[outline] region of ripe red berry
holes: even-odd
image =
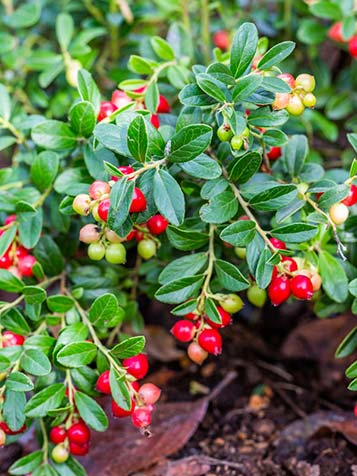
[[[222,30],[215,32],[213,36],[213,42],[216,47],[221,49],[222,50],[228,50],[228,49],[230,45],[229,33],[225,30]]]
[[[221,307],[217,305],[217,310],[221,318],[221,324],[216,323],[210,320],[208,316],[205,316],[205,320],[212,328],[216,328],[216,329],[225,327],[231,324],[232,321],[231,314],[226,311]]]
[[[8,225],[14,222],[17,218],[15,214],[10,214],[12,215],[7,216],[4,222],[4,225]]]
[[[4,252],[6,253],[0,258],[0,269],[7,269],[12,265],[13,261],[8,252]]]
[[[334,41],[342,43],[344,40],[342,34],[342,22],[335,22],[330,28],[328,32],[328,37]]]
[[[312,298],[313,292],[313,285],[310,278],[304,275],[297,275],[291,279],[290,283],[290,287],[292,294],[296,297],[300,299],[308,300]]]
[[[140,428],[144,428],[148,427],[151,423],[152,419],[151,414],[151,409],[147,407],[141,407],[135,409],[132,415],[132,422],[135,427]]]
[[[103,195],[108,194],[110,193],[111,189],[110,185],[107,182],[103,181],[97,180],[91,184],[89,188],[89,196],[94,200],[100,199]]]
[[[177,321],[171,329],[171,334],[178,340],[182,342],[189,342],[192,340],[195,333],[195,326],[193,322],[192,321],[188,321],[183,319],[184,320],[181,320]]]
[[[14,332],[8,331],[4,331],[2,335],[2,345],[3,347],[22,346],[25,341],[25,337],[21,335],[13,333]]]
[[[111,102],[119,109],[120,109],[130,103],[133,100],[123,91],[119,90],[115,90],[112,94]]]
[[[222,350],[222,339],[219,333],[216,329],[205,329],[198,335],[198,343],[202,349],[211,354],[216,355],[220,354]]]
[[[130,416],[133,412],[135,408],[135,402],[133,398],[131,408],[130,410],[125,410],[118,405],[113,399],[111,403],[112,409],[112,413],[114,417],[118,418],[122,418]]]
[[[158,115],[156,114],[151,114],[150,121],[153,126],[157,129],[160,127],[160,120]]]
[[[79,422],[75,423],[68,429],[67,434],[69,441],[76,444],[80,445],[84,445],[85,444],[90,440],[91,434],[89,429],[87,425],[82,421],[77,421]]]
[[[23,425],[20,429],[16,430],[11,430],[7,424],[3,421],[1,422],[0,423],[0,429],[3,430],[6,435],[17,435],[22,433],[27,429],[26,425]]]
[[[157,235],[161,234],[166,230],[168,226],[168,222],[165,217],[159,214],[152,216],[147,222],[147,226],[149,230],[152,234]]]
[[[129,165],[127,166],[119,166],[118,169],[123,175],[129,175],[136,171],[134,169],[134,168]],[[111,180],[116,181],[117,181],[121,178],[116,176],[111,176]]]
[[[130,232],[125,239],[126,241],[130,241],[134,239],[136,236],[136,230],[132,229],[134,230],[131,230]]]
[[[284,263],[284,267],[287,271],[291,273],[298,270],[298,266],[296,262],[292,257],[282,255],[281,257],[281,261]]]
[[[74,442],[70,441],[69,446],[69,450],[72,455],[77,456],[84,456],[88,453],[89,449],[89,443],[87,442],[82,445],[80,445]]]
[[[64,427],[60,426],[54,426],[50,431],[49,436],[52,443],[57,445],[58,444],[64,442],[67,437],[67,433]]]
[[[189,313],[184,316],[184,317],[189,320],[197,320],[199,316],[196,314],[192,312]]]
[[[348,196],[343,200],[340,202],[349,207],[355,205],[357,202],[357,186],[356,186],[353,184],[352,184],[349,191]]]
[[[282,241],[276,238],[272,237],[271,239],[270,237],[270,241],[275,248],[277,249],[286,250],[286,244]]]
[[[138,392],[140,387],[140,383],[137,381],[133,381],[135,382],[131,382],[131,386],[135,392]]]
[[[131,205],[129,211],[132,213],[137,213],[142,212],[146,210],[147,204],[145,196],[141,190],[135,186]]]
[[[108,216],[110,205],[110,199],[105,199],[99,203],[98,210],[98,214],[101,220],[106,221],[108,220]]]
[[[161,394],[161,389],[155,385],[151,383],[145,383],[140,387],[139,391],[139,395],[144,401],[147,405],[156,403],[159,399]]]
[[[272,280],[270,286],[269,284],[268,293],[271,301],[274,306],[278,306],[279,305],[288,299],[291,293],[289,279],[285,276],[278,276]]]
[[[159,97],[159,101],[157,109],[157,113],[169,113],[170,111],[170,106],[167,100],[164,96],[160,95]]]
[[[354,407],[354,414],[357,418],[357,402]]]
[[[98,121],[101,121],[107,117],[109,117],[114,111],[118,109],[116,105],[113,103],[109,101],[104,101],[100,103],[100,109],[97,118]]]
[[[350,54],[353,58],[357,58],[357,35],[355,35],[349,40],[348,45],[348,49]]]
[[[18,259],[20,259],[28,255],[29,254],[29,250],[23,246],[22,245],[18,245],[20,246],[17,246],[15,254]]]
[[[29,277],[33,276],[33,272],[32,269],[35,264],[37,261],[35,257],[31,255],[27,255],[20,259],[18,263],[18,269],[21,275],[25,277]]]
[[[96,383],[96,390],[99,392],[106,394],[111,394],[110,381],[110,372],[111,371],[107,370],[100,374],[100,375]]]
[[[125,367],[128,373],[138,379],[141,379],[145,377],[148,371],[149,367],[148,360],[146,355],[141,353],[135,356],[124,359],[122,362],[123,367]]]
[[[277,77],[285,82],[289,85],[291,89],[294,89],[295,87],[295,78],[289,73],[284,73],[277,75]]]
[[[272,161],[276,160],[281,157],[282,153],[281,152],[281,148],[279,147],[272,147],[268,153],[267,154],[268,159]]]

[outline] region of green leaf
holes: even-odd
[[[142,352],[145,346],[145,337],[141,336],[137,336],[135,337],[131,337],[124,340],[111,349],[111,353],[120,360],[128,358],[136,355]]]
[[[129,59],[128,66],[129,69],[135,73],[139,74],[150,75],[153,73],[153,68],[150,61],[146,59],[136,55],[131,55]]]
[[[153,193],[155,204],[160,212],[168,221],[174,225],[179,225],[183,223],[185,212],[185,201],[183,193],[180,187],[176,181],[167,170],[160,169],[155,172],[153,184],[154,186]]]
[[[292,243],[301,243],[306,242],[310,240],[315,237],[318,232],[317,226],[304,223],[293,223],[277,228],[273,229],[271,232],[272,236],[281,240],[285,242]]]
[[[220,237],[223,241],[227,242],[237,247],[244,247],[248,245],[254,238],[256,231],[256,227],[254,222],[250,220],[241,220],[233,223],[222,230]]]
[[[124,223],[128,217],[133,195],[134,189],[134,181],[128,180],[126,178],[122,178],[115,183],[111,190],[110,197],[110,206],[108,218],[108,224],[111,229],[120,235],[121,227]]]
[[[277,127],[281,126],[287,122],[289,118],[289,114],[285,110],[275,111],[271,110],[270,107],[259,107],[258,109],[251,111],[251,112],[248,118],[248,123],[255,126],[260,127]]]
[[[252,177],[254,176],[259,169],[261,165],[262,159],[260,155],[256,152],[248,152],[248,153],[235,159],[231,164],[229,173],[231,179],[239,184],[242,184],[246,182]]]
[[[62,51],[67,51],[72,38],[74,33],[74,25],[72,17],[66,13],[60,13],[56,19],[56,35]]]
[[[115,369],[111,367],[110,374],[110,385],[112,396],[116,403],[123,409],[127,411],[131,409],[132,406],[132,402],[129,390],[127,385],[123,379]]]
[[[41,465],[43,458],[43,453],[42,449],[37,451],[29,454],[17,460],[9,469],[9,474],[14,475],[25,475],[31,473],[35,470]]]
[[[37,155],[32,163],[31,168],[31,179],[33,183],[39,191],[44,191],[51,185],[55,178],[58,172],[59,164],[59,159],[56,153],[49,151],[45,151]]]
[[[4,269],[0,269],[0,289],[4,291],[15,293],[17,293],[21,292],[24,286],[24,283],[18,278],[8,271]]]
[[[193,107],[204,107],[209,106],[216,103],[214,99],[208,96],[195,84],[189,84],[182,89],[179,94],[179,98],[182,104]]]
[[[214,99],[219,102],[224,102],[230,99],[230,94],[225,84],[208,74],[204,73],[201,73],[196,76],[196,80],[199,87],[207,94]]]
[[[208,204],[203,205],[200,210],[200,216],[203,221],[210,223],[223,223],[229,220],[235,216],[238,210],[238,202],[235,196],[232,191],[225,191],[218,195],[213,197]]]
[[[7,388],[4,395],[4,400],[5,400],[2,411],[3,418],[11,430],[15,431],[20,429],[25,423],[26,418],[25,417],[24,410],[26,402],[26,397],[24,392],[13,391]]]
[[[35,24],[40,19],[41,11],[40,2],[36,1],[32,3],[26,3],[19,6],[6,20],[6,24],[13,28],[26,28],[31,26]]]
[[[312,14],[320,18],[336,20],[337,21],[342,19],[342,11],[337,3],[333,3],[328,0],[324,0],[316,3],[311,4],[309,7]]]
[[[190,276],[178,279],[162,286],[158,290],[155,294],[155,297],[160,301],[165,303],[174,304],[180,303],[184,301],[189,298],[196,297],[201,286],[204,280],[204,275],[198,275],[196,276]]]
[[[30,305],[35,304],[40,304],[45,301],[46,297],[46,292],[43,288],[36,286],[25,286],[22,291],[25,297],[25,302]]]
[[[222,324],[222,320],[221,316],[218,311],[215,303],[212,299],[208,298],[205,301],[205,312],[209,319],[213,322],[218,324]]]
[[[319,267],[322,280],[322,286],[327,295],[334,301],[340,303],[344,302],[348,296],[348,280],[344,269],[338,260],[328,252],[322,250],[319,254]]]
[[[79,413],[82,419],[92,428],[96,431],[103,432],[108,428],[108,420],[106,415],[104,411],[98,403],[93,399],[87,395],[81,392],[77,391],[75,393],[75,403]]]
[[[78,74],[78,90],[81,97],[83,101],[88,101],[94,106],[95,114],[97,115],[99,111],[100,107],[101,97],[100,92],[90,73],[84,69],[81,69]]]
[[[170,262],[163,270],[159,276],[158,280],[160,284],[166,284],[175,280],[179,276],[183,277],[187,276],[191,276],[201,271],[207,262],[207,253],[201,252],[203,253],[197,253],[175,259],[175,260]]]
[[[158,36],[153,36],[150,40],[151,45],[155,53],[161,58],[167,61],[171,61],[173,60],[175,56],[173,51],[171,47],[167,41]]]
[[[8,121],[10,119],[11,113],[11,101],[10,96],[6,88],[3,84],[0,84],[0,117],[1,117]]]
[[[145,162],[148,146],[148,139],[147,124],[142,115],[137,115],[130,124],[128,130],[127,141],[127,145],[130,152],[133,157],[140,162]]]
[[[208,242],[208,234],[188,229],[181,228],[170,225],[167,230],[167,235],[169,240],[174,247],[180,250],[185,251],[201,248],[203,246]]]
[[[180,164],[181,169],[186,173],[196,178],[200,178],[208,180],[214,179],[219,177],[222,173],[219,163],[205,154],[200,154],[199,156],[189,161]]]
[[[355,297],[357,297],[357,278],[356,278],[350,282],[348,288],[350,293]]]
[[[65,387],[63,383],[58,383],[49,386],[35,394],[27,403],[25,407],[25,414],[30,418],[38,418],[45,417],[49,411],[58,408],[61,404],[65,394]]]
[[[11,372],[6,381],[6,388],[15,392],[27,392],[33,390],[34,386],[30,378],[26,375],[20,372]]]
[[[43,219],[43,210],[40,208],[36,210],[30,204],[21,201],[16,205],[16,209],[17,219],[19,223],[18,231],[20,240],[23,246],[30,249],[34,247],[37,243],[40,237],[42,231]]]
[[[300,135],[295,135],[290,138],[288,143],[285,148],[284,157],[284,162],[289,173],[293,177],[297,177],[300,173],[305,163],[306,158],[309,150],[306,136]]]
[[[266,248],[264,248],[259,257],[256,268],[255,272],[255,276],[256,282],[259,288],[264,289],[270,284],[272,276],[273,266],[269,261],[271,258],[271,252]]]
[[[53,465],[59,476],[87,476],[87,472],[86,471],[80,463],[74,458],[70,456],[68,460],[64,463],[61,463],[57,464],[52,462]]]
[[[4,231],[0,238],[0,256],[3,256],[13,241],[16,235],[17,230],[16,227],[17,226],[13,226],[7,230]]]
[[[259,62],[257,68],[261,70],[262,69],[269,69],[278,64],[288,57],[291,54],[295,47],[295,43],[291,41],[286,41],[273,46],[270,50],[265,53],[263,57]]]
[[[49,309],[53,312],[62,313],[69,311],[74,305],[74,302],[72,298],[68,296],[58,295],[53,295],[47,298],[47,305]]]
[[[90,102],[86,101],[82,101],[73,105],[69,112],[69,118],[72,130],[75,131],[78,136],[83,137],[89,137],[92,133],[96,124],[96,116],[95,112],[94,107]]]
[[[279,185],[259,193],[254,196],[250,201],[251,206],[257,210],[268,211],[273,211],[283,207],[289,204],[297,195],[297,188],[293,185]]]
[[[222,287],[228,290],[238,292],[245,289],[249,288],[249,282],[242,274],[236,266],[226,261],[217,258],[214,265],[217,277]]]
[[[356,325],[343,340],[338,347],[335,354],[336,358],[344,358],[352,354],[357,348],[357,327]]]
[[[35,256],[42,266],[46,274],[53,275],[53,276],[59,274],[63,271],[64,265],[64,261],[59,248],[52,238],[45,234],[39,241],[34,252]]]
[[[211,142],[212,134],[212,130],[210,126],[202,124],[193,124],[195,125],[186,126],[181,129],[171,138],[170,147],[170,151],[168,157],[170,161],[179,163],[186,162],[195,158],[205,151]]]
[[[65,367],[71,368],[75,368],[90,364],[96,356],[97,352],[97,348],[96,345],[90,342],[84,342],[77,342],[68,344],[65,346],[58,352],[57,357],[58,362]]]
[[[357,377],[357,361],[356,361],[353,363],[346,369],[345,374],[348,378],[353,379],[351,378],[356,379]]]
[[[77,144],[77,140],[74,133],[67,124],[56,120],[48,120],[36,125],[32,130],[32,138],[35,143],[41,147],[52,150],[62,150],[73,149]]]
[[[152,113],[154,113],[157,111],[159,100],[159,92],[158,88],[157,83],[158,82],[154,81],[146,88],[144,99],[146,108]]]
[[[21,357],[20,363],[22,368],[31,375],[40,376],[48,375],[51,371],[51,363],[46,355],[42,351],[35,349],[25,349]]]
[[[258,34],[256,26],[252,23],[244,23],[238,30],[234,36],[232,47],[230,54],[230,62],[231,70],[235,78],[242,76],[251,65],[257,49],[258,43]]]
[[[239,79],[236,84],[232,90],[232,97],[233,101],[240,101],[247,100],[261,85],[263,81],[263,76],[259,75],[254,75],[252,76],[246,76]]]
[[[89,312],[88,316],[93,325],[98,327],[105,326],[106,322],[111,320],[114,316],[118,314],[119,310],[118,300],[114,294],[108,293],[101,296],[97,297],[91,306]]]

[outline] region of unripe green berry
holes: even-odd
[[[287,111],[292,115],[297,116],[301,115],[304,111],[305,108],[300,97],[298,95],[294,94],[290,96],[289,102],[286,108]]]
[[[94,205],[91,211],[92,215],[95,220],[95,221],[100,222],[102,221],[98,213],[98,208],[99,204],[97,203],[98,204]]]
[[[138,245],[137,249],[140,256],[146,260],[147,260],[153,257],[156,253],[156,245],[154,241],[149,239],[144,239],[138,243]]]
[[[226,311],[231,314],[238,312],[244,307],[244,303],[240,297],[238,295],[234,294],[228,294],[223,299],[219,301],[221,307]]]
[[[311,93],[308,93],[304,96],[303,101],[304,106],[308,107],[309,108],[314,108],[316,104],[317,100],[315,95]]]
[[[234,136],[233,136],[230,143],[233,150],[240,150],[243,144],[243,140],[241,136],[236,135]]]
[[[227,124],[223,124],[218,128],[217,133],[217,137],[218,137],[220,141],[224,142],[228,141],[232,138],[233,134],[233,133],[230,126]]]
[[[69,452],[67,448],[62,444],[57,444],[53,449],[51,455],[54,462],[60,464],[66,462],[69,456]]]
[[[99,242],[100,243],[93,243],[89,245],[88,250],[88,255],[90,259],[97,261],[103,259],[106,250],[104,245],[103,244]]]
[[[234,251],[237,257],[243,260],[243,259],[247,259],[246,258],[247,253],[246,248],[240,247],[236,247],[235,246]]]
[[[300,88],[307,92],[312,92],[315,88],[316,83],[315,80],[314,76],[307,74],[301,74],[299,75],[298,75],[295,81],[295,84],[296,88]]]
[[[126,249],[124,245],[120,243],[114,243],[107,246],[105,253],[105,258],[109,263],[114,264],[121,264],[125,263],[126,259]]]
[[[250,129],[247,127],[246,127],[241,134],[241,137],[245,138],[249,137],[250,133]]]
[[[267,298],[267,294],[265,290],[260,288],[255,284],[254,284],[248,289],[247,293],[247,297],[250,302],[257,307],[261,308],[263,307],[265,303]]]

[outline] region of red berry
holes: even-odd
[[[0,429],[3,430],[5,434],[10,435],[15,435],[23,433],[27,428],[26,425],[23,425],[20,429],[16,430],[11,430],[7,424],[3,421],[1,422],[0,423]]]
[[[357,202],[357,186],[356,186],[353,184],[352,184],[349,191],[348,196],[343,200],[340,202],[349,207],[355,205]]]
[[[7,216],[4,222],[4,225],[8,225],[14,222],[17,218],[15,214],[10,214],[12,215]]]
[[[1,448],[5,445],[6,441],[6,435],[4,431],[0,429],[0,448]]]
[[[112,406],[112,413],[114,417],[119,418],[123,418],[131,415],[133,412],[135,408],[135,402],[133,398],[131,408],[130,410],[125,410],[118,405],[113,399],[111,404]]]
[[[87,224],[82,227],[79,234],[79,240],[87,244],[95,243],[99,241],[100,237],[100,228],[98,227],[94,224]]]
[[[134,230],[131,230],[129,234],[127,236],[125,240],[128,241],[129,241],[133,240],[136,236],[136,230],[132,229]]]
[[[354,414],[357,418],[357,402],[354,407]]]
[[[151,409],[147,407],[141,407],[136,409],[135,409],[132,415],[132,422],[135,427],[140,428],[144,428],[148,427],[151,423],[152,419],[151,414]]]
[[[129,165],[130,166],[119,166],[118,169],[123,175],[129,175],[136,171],[134,169],[134,168]],[[111,176],[111,180],[116,181],[117,181],[121,178],[116,176]]]
[[[214,45],[222,50],[228,50],[228,49],[230,45],[229,33],[225,30],[221,30],[216,32],[215,32],[213,36],[213,41]]]
[[[0,269],[7,269],[12,265],[13,261],[8,252],[4,252],[6,253],[0,258]]]
[[[349,40],[348,44],[348,48],[349,52],[353,58],[357,58],[357,35],[355,35]]]
[[[156,403],[159,399],[161,394],[161,392],[160,388],[155,385],[151,383],[145,383],[140,387],[139,391],[139,395],[144,401],[147,405]]]
[[[106,221],[108,220],[108,216],[110,205],[110,199],[105,199],[99,203],[98,210],[98,214],[101,220]]]
[[[289,272],[291,273],[298,270],[298,266],[295,260],[292,258],[288,256],[283,256],[285,255],[281,256],[281,260],[284,264],[284,268]]]
[[[90,431],[88,427],[83,421],[78,421],[80,422],[75,423],[68,429],[67,434],[69,441],[79,445],[84,445],[84,444],[89,442],[91,435]]]
[[[328,32],[328,37],[334,41],[342,43],[344,40],[342,34],[342,22],[335,22],[330,28]]]
[[[284,73],[277,75],[277,77],[285,82],[289,85],[291,89],[294,89],[295,87],[295,78],[289,73]]]
[[[135,240],[138,242],[142,241],[144,238],[144,233],[141,231],[136,230],[135,235]]]
[[[279,147],[272,147],[268,153],[267,154],[268,159],[272,161],[276,160],[281,157],[281,148]]]
[[[94,200],[100,199],[103,195],[108,194],[109,194],[111,189],[109,184],[108,183],[104,181],[97,180],[91,184],[89,188],[89,196]]]
[[[196,314],[192,312],[189,313],[184,316],[184,317],[189,320],[197,320],[199,316]]]
[[[278,276],[272,280],[270,286],[269,284],[268,293],[271,301],[274,306],[278,306],[279,305],[288,299],[291,293],[289,279],[285,276]]]
[[[216,355],[220,354],[222,350],[222,339],[219,333],[216,329],[205,329],[198,335],[198,343],[202,349],[209,353]]]
[[[28,255],[29,254],[29,250],[21,245],[20,245],[18,246],[17,246],[15,254],[18,259],[20,259]]]
[[[147,204],[145,196],[141,190],[135,186],[131,205],[129,211],[132,213],[137,213],[142,212],[146,210]]]
[[[89,449],[89,443],[87,442],[82,445],[80,445],[74,442],[70,441],[69,446],[69,450],[72,455],[79,456],[84,456],[88,453]]]
[[[270,237],[270,241],[275,248],[278,249],[285,250],[286,248],[286,244],[282,241],[276,238],[272,237],[271,239]]]
[[[52,443],[57,445],[58,444],[64,442],[67,437],[67,433],[64,427],[60,426],[54,426],[50,431],[49,437]]]
[[[190,342],[192,339],[195,333],[195,326],[193,322],[192,321],[182,320],[178,320],[171,329],[171,331],[170,331],[174,337],[178,340],[182,342]]]
[[[148,371],[149,367],[148,360],[146,355],[141,353],[135,356],[124,359],[122,363],[123,367],[125,367],[128,373],[138,379],[141,379],[145,377]]]
[[[97,117],[98,121],[101,121],[107,117],[109,117],[114,111],[118,109],[116,105],[113,103],[109,101],[104,101],[100,103],[100,109]]]
[[[188,346],[187,353],[188,355],[191,360],[200,366],[208,356],[208,353],[204,350],[203,350],[201,346],[195,342],[193,342]]]
[[[123,91],[119,90],[115,90],[112,94],[111,102],[119,109],[120,109],[130,103],[133,100]]]
[[[205,317],[206,322],[212,327],[218,329],[218,328],[222,328],[228,326],[232,321],[231,314],[226,311],[221,307],[217,305],[217,310],[220,315],[221,319],[221,324],[216,323],[210,320],[208,316]]]
[[[313,292],[313,286],[310,278],[304,275],[297,275],[291,279],[290,283],[290,287],[292,294],[296,297],[300,299],[308,300],[312,298]]]
[[[170,111],[170,106],[167,100],[164,96],[160,95],[159,97],[159,101],[157,109],[157,113],[169,113]]]
[[[25,337],[21,335],[13,333],[14,332],[8,331],[4,331],[2,335],[2,345],[3,347],[22,346],[25,340]]]
[[[168,222],[165,217],[159,214],[152,216],[147,222],[147,226],[149,230],[152,234],[157,235],[162,234],[167,228],[169,223]]]
[[[247,215],[243,215],[239,217],[239,220],[241,220],[245,221],[250,220],[249,216]]]
[[[34,265],[37,261],[35,257],[31,255],[28,255],[19,260],[18,265],[18,269],[21,275],[25,277],[29,277],[33,276],[33,272],[32,269]]]
[[[150,121],[153,126],[157,129],[160,127],[160,120],[158,115],[156,114],[151,114]]]
[[[111,394],[110,383],[110,372],[111,371],[107,370],[100,374],[100,375],[96,383],[96,390],[99,392],[106,394]]]

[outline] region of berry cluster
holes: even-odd
[[[90,430],[84,421],[77,414],[69,418],[64,424],[53,427],[50,431],[49,436],[50,440],[55,446],[52,451],[52,459],[57,463],[64,463],[68,458],[70,454],[77,456],[83,456],[87,454],[89,450],[89,444],[91,436]]]
[[[0,258],[0,269],[5,269],[12,273],[15,276],[19,278],[26,277],[33,277],[33,267],[36,262],[36,258],[30,254],[30,250],[21,245],[21,244],[17,235],[5,252]],[[4,226],[5,228],[17,221],[17,217],[14,214],[7,217],[4,222]],[[0,229],[0,237],[5,233],[5,229]]]
[[[112,398],[112,412],[114,417],[118,418],[131,417],[132,424],[136,427],[141,429],[145,429],[151,424],[151,414],[154,409],[154,405],[160,397],[161,391],[156,385],[149,383],[139,384],[138,380],[144,378],[148,371],[149,366],[147,358],[145,354],[138,354],[138,355],[124,359],[122,363],[128,374],[134,378],[130,385],[131,403],[131,408],[127,410],[119,406],[116,401]],[[112,394],[110,383],[110,371],[106,369],[99,377],[96,384],[96,390],[101,393],[108,395]]]
[[[119,237],[114,231],[109,228],[107,224],[110,205],[110,197],[111,185],[119,178],[112,175],[110,183],[98,180],[92,183],[87,194],[80,194],[76,196],[73,202],[73,209],[79,214],[83,216],[87,216],[91,213],[97,224],[87,224],[82,227],[80,231],[79,240],[89,245],[88,254],[89,258],[96,261],[105,258],[110,264],[123,264],[126,260],[126,249],[123,242],[135,239],[138,243],[138,254],[145,259],[149,259],[154,256],[160,243],[156,236],[162,234],[166,229],[168,225],[168,221],[161,215],[157,214],[151,217],[146,223],[142,223],[135,225],[131,232],[124,238]],[[135,186],[130,208],[130,213],[138,213],[143,212],[147,209],[147,204],[145,196],[139,188]],[[129,175],[136,172],[131,166],[121,166],[117,168],[124,175]]]
[[[171,329],[172,335],[181,342],[190,343],[187,350],[188,355],[196,364],[202,364],[209,354],[218,355],[222,352],[222,338],[218,330],[231,324],[232,320],[231,314],[240,311],[243,307],[243,302],[239,296],[235,294],[229,294],[227,295],[219,295],[219,305],[216,309],[220,317],[220,322],[215,322],[204,313],[197,310],[186,314],[184,319],[177,321]]]
[[[305,107],[314,108],[316,104],[316,98],[313,92],[315,88],[315,80],[314,76],[307,74],[301,74],[296,77],[296,79],[289,73],[278,74],[277,77],[287,83],[291,89],[291,93],[276,93],[275,100],[273,103],[273,109],[277,110],[286,109],[291,115],[298,116],[304,113]]]
[[[146,90],[146,86],[135,89],[131,92],[131,96],[125,92],[119,89],[115,90],[112,94],[111,101],[105,101],[101,102],[97,120],[101,121],[111,116],[116,111],[121,109],[129,104],[134,103],[133,110],[141,110],[146,108],[144,100],[144,95]],[[156,128],[160,128],[160,119],[158,114],[170,113],[170,106],[167,100],[164,96],[160,95],[156,112],[156,114],[150,114],[150,123]]]
[[[353,58],[357,58],[357,35],[353,35],[349,40],[345,40],[343,37],[343,33],[342,22],[335,22],[330,28],[328,32],[328,34],[329,38],[338,43],[347,43],[348,50],[350,54]]]
[[[344,223],[348,219],[349,215],[349,207],[354,206],[357,202],[357,186],[351,184],[348,195],[345,199],[338,203],[332,205],[329,211],[329,215],[331,219],[336,225],[340,225]],[[318,199],[324,194],[320,193],[316,195]]]
[[[217,129],[217,135],[220,141],[225,142],[230,141],[230,144],[233,150],[238,151],[244,146],[244,150],[248,148],[248,140],[250,135],[250,131],[248,127],[245,128],[241,134],[234,134],[232,130],[230,124],[224,123]]]

